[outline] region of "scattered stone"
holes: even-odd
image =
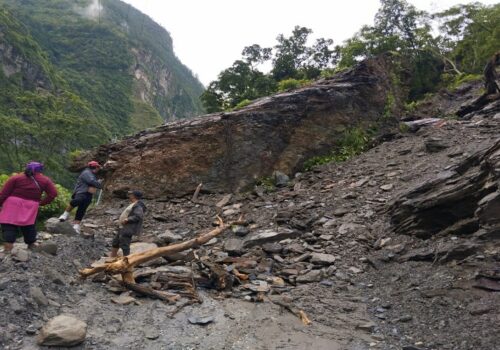
[[[425,147],[426,151],[430,153],[434,153],[439,152],[449,147],[449,145],[445,143],[443,139],[437,138],[428,138],[425,142]]]
[[[319,265],[331,265],[335,263],[336,258],[334,255],[321,253],[312,253],[311,258],[311,263]]]
[[[22,249],[18,247],[15,247],[12,251],[12,257],[15,261],[22,262],[26,262],[29,260],[30,254],[26,249]]]
[[[50,243],[46,242],[48,243],[43,243],[39,245],[34,248],[34,251],[46,253],[54,256],[57,255],[58,247],[58,245],[54,243]]]
[[[243,251],[244,247],[244,241],[240,239],[236,238],[229,238],[224,241],[224,251],[231,255],[241,255]]]
[[[2,278],[4,279],[0,279],[0,291],[2,291],[6,289],[9,285],[10,284],[10,280],[6,278]]]
[[[249,233],[249,229],[245,226],[241,225],[235,225],[231,228],[234,234],[239,237],[243,237],[247,235]]]
[[[307,283],[318,282],[322,280],[323,275],[321,270],[312,270],[310,271],[297,277],[296,280],[297,283]]]
[[[212,316],[190,316],[189,318],[188,316],[188,320],[191,324],[202,325],[206,325],[210,323],[214,322],[215,318]]]
[[[215,205],[219,208],[225,207],[231,200],[232,196],[232,194],[228,194],[226,195]]]
[[[145,332],[145,337],[148,339],[153,340],[158,339],[160,335],[159,332],[153,329],[147,329]]]
[[[21,314],[25,309],[15,298],[11,298],[10,300],[9,298],[9,305],[12,311],[14,311],[15,314]]]
[[[354,267],[350,267],[349,270],[351,272],[355,274],[359,274],[359,273],[363,272],[363,270],[353,266]]]
[[[289,176],[288,176],[282,172],[278,171],[276,171],[273,173],[274,181],[275,185],[278,187],[282,187],[287,186],[290,180]]]
[[[43,326],[37,340],[38,345],[50,346],[69,347],[81,344],[85,340],[86,334],[87,324],[84,322],[70,315],[60,315],[53,318]]]
[[[35,335],[37,331],[37,328],[33,325],[29,325],[26,329],[26,334],[31,335]]]
[[[397,322],[402,322],[404,323],[409,322],[414,319],[413,318],[411,315],[404,315],[394,321]]]
[[[41,288],[34,286],[36,287],[30,287],[30,295],[36,303],[40,306],[45,306],[49,305],[49,301],[41,289]]]
[[[468,309],[470,314],[474,316],[484,315],[485,314],[486,314],[493,310],[492,309],[490,306],[478,303],[474,303],[470,305],[469,305]]]
[[[174,243],[181,241],[182,241],[183,237],[181,235],[171,232],[173,231],[168,230],[158,235],[155,240],[155,243],[160,246],[165,246],[169,244]]]
[[[66,284],[66,280],[65,279],[58,271],[51,269],[46,269],[45,272],[46,278],[55,284],[64,285]]]
[[[394,185],[392,184],[385,184],[387,185],[383,185],[379,187],[384,191],[391,191],[394,187]]]
[[[283,246],[279,243],[275,242],[271,243],[266,243],[262,245],[262,249],[267,253],[272,254],[279,253],[283,250]]]
[[[249,248],[258,245],[262,245],[266,243],[270,243],[283,240],[289,238],[293,238],[297,236],[299,232],[287,229],[283,229],[279,231],[270,230],[266,230],[255,232],[254,234],[247,236],[243,244],[245,248]]]
[[[132,297],[127,293],[124,293],[119,296],[115,298],[112,298],[111,301],[116,304],[123,305],[128,305],[133,303],[137,300],[136,299]]]
[[[346,208],[338,208],[334,210],[333,213],[334,216],[341,217],[345,215],[350,212],[350,210]]]
[[[45,223],[45,229],[50,233],[56,234],[71,235],[76,235],[77,233],[73,228],[73,227],[70,222],[66,221],[62,222],[57,218],[49,218]]]
[[[376,326],[376,324],[372,322],[368,322],[366,323],[362,323],[357,325],[356,328],[367,332],[373,332]]]

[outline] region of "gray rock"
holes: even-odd
[[[69,347],[81,344],[85,340],[86,334],[87,324],[84,322],[70,315],[59,315],[48,321],[42,328],[37,340],[38,345],[50,346]]]
[[[10,300],[9,298],[9,305],[12,310],[15,314],[19,314],[23,312],[25,309],[15,298],[11,298]]]
[[[160,335],[159,332],[153,329],[149,329],[145,331],[145,337],[148,339],[153,340],[158,339]]]
[[[2,278],[4,279],[0,279],[0,291],[2,291],[6,289],[9,285],[10,284],[10,280],[6,278]]]
[[[283,249],[282,245],[280,243],[274,242],[272,243],[267,243],[262,245],[262,249],[267,253],[273,254],[276,253],[280,253]]]
[[[46,278],[55,284],[64,285],[66,284],[66,281],[63,275],[59,273],[59,272],[52,269],[46,269],[45,272]]]
[[[300,232],[296,231],[285,229],[277,231],[273,230],[265,230],[256,232],[248,236],[244,241],[244,247],[248,248],[259,245],[262,245],[266,243],[270,243],[280,241],[285,239],[292,238],[296,237]]]
[[[16,247],[12,250],[12,257],[15,261],[22,262],[26,262],[29,260],[30,254],[26,249],[23,249]]]
[[[335,263],[336,258],[334,255],[321,253],[312,253],[311,259],[311,263],[318,265],[331,265]]]
[[[428,138],[425,142],[425,148],[427,152],[431,153],[435,153],[443,150],[449,147],[449,145],[441,139],[439,138]]]
[[[62,222],[57,218],[49,218],[45,223],[45,227],[46,231],[47,231],[54,234],[73,235],[77,235],[77,233],[73,228],[69,221]]]
[[[181,241],[184,238],[180,235],[172,232],[173,231],[168,230],[158,235],[155,240],[155,243],[160,246],[164,246],[173,243]]]
[[[30,287],[30,295],[36,303],[40,306],[46,306],[50,303],[49,302],[47,298],[41,289],[41,288],[34,286],[35,287]]]
[[[242,237],[246,236],[249,232],[249,230],[246,226],[240,225],[235,225],[231,228],[233,232],[236,236]]]
[[[189,318],[188,316],[188,321],[192,324],[202,325],[206,325],[210,323],[214,322],[215,318],[212,316],[190,316]]]
[[[322,280],[323,275],[321,270],[311,270],[305,274],[301,275],[296,278],[296,282],[299,283],[305,283],[318,282]]]
[[[58,247],[59,246],[55,243],[48,243],[48,242],[39,245],[35,247],[34,251],[39,252],[43,252],[54,256],[57,255]]]
[[[278,187],[282,187],[287,186],[290,180],[289,176],[288,176],[282,172],[278,171],[276,171],[273,173],[274,181],[275,185]]]
[[[231,201],[232,195],[233,194],[228,194],[226,195],[215,205],[219,208],[221,208],[225,206]]]
[[[233,255],[241,255],[244,247],[243,242],[241,239],[234,238],[230,238],[224,241],[224,249],[228,254]]]
[[[394,185],[392,184],[386,184],[379,187],[384,191],[391,191],[394,187]]]
[[[365,323],[359,324],[355,327],[358,329],[363,330],[367,332],[372,332],[375,328],[376,324],[372,322],[369,322]]]

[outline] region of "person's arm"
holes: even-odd
[[[44,188],[45,195],[43,199],[41,200],[40,205],[42,206],[50,204],[57,196],[58,194],[56,187],[50,179],[48,179],[46,184]]]
[[[86,171],[81,174],[81,180],[89,186],[101,189],[102,185],[90,171]]]
[[[134,223],[139,222],[142,218],[143,220],[144,213],[143,209],[141,205],[136,205],[133,209],[130,215],[129,215],[127,219],[127,223]]]
[[[14,177],[9,178],[7,181],[4,185],[0,193],[0,207],[2,206],[6,199],[10,196],[14,189],[15,185],[16,178]]]

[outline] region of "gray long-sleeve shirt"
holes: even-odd
[[[89,186],[90,187],[95,187],[100,189],[102,185],[98,182],[97,178],[90,168],[86,168],[86,169],[82,171],[77,180],[74,190],[73,194],[88,193]]]

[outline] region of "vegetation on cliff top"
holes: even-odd
[[[499,49],[500,35],[500,4],[487,6],[477,2],[465,5],[458,5],[442,12],[431,14],[419,10],[405,0],[381,0],[381,5],[375,16],[373,26],[364,26],[351,38],[334,47],[332,40],[321,38],[312,45],[308,45],[308,37],[312,32],[309,28],[296,27],[289,38],[281,34],[277,38],[277,44],[272,48],[263,48],[256,44],[244,48],[241,60],[235,61],[233,65],[220,73],[217,80],[213,81],[203,95],[202,100],[207,110],[213,112],[234,108],[243,100],[250,100],[290,88],[298,88],[309,80],[349,68],[364,59],[387,53],[400,57],[409,78],[409,101],[418,100],[427,93],[433,92],[444,86],[454,86],[468,76],[481,73],[488,59]],[[264,73],[258,69],[265,62],[271,62],[272,68],[269,73]],[[439,28],[437,33],[432,28]]]

